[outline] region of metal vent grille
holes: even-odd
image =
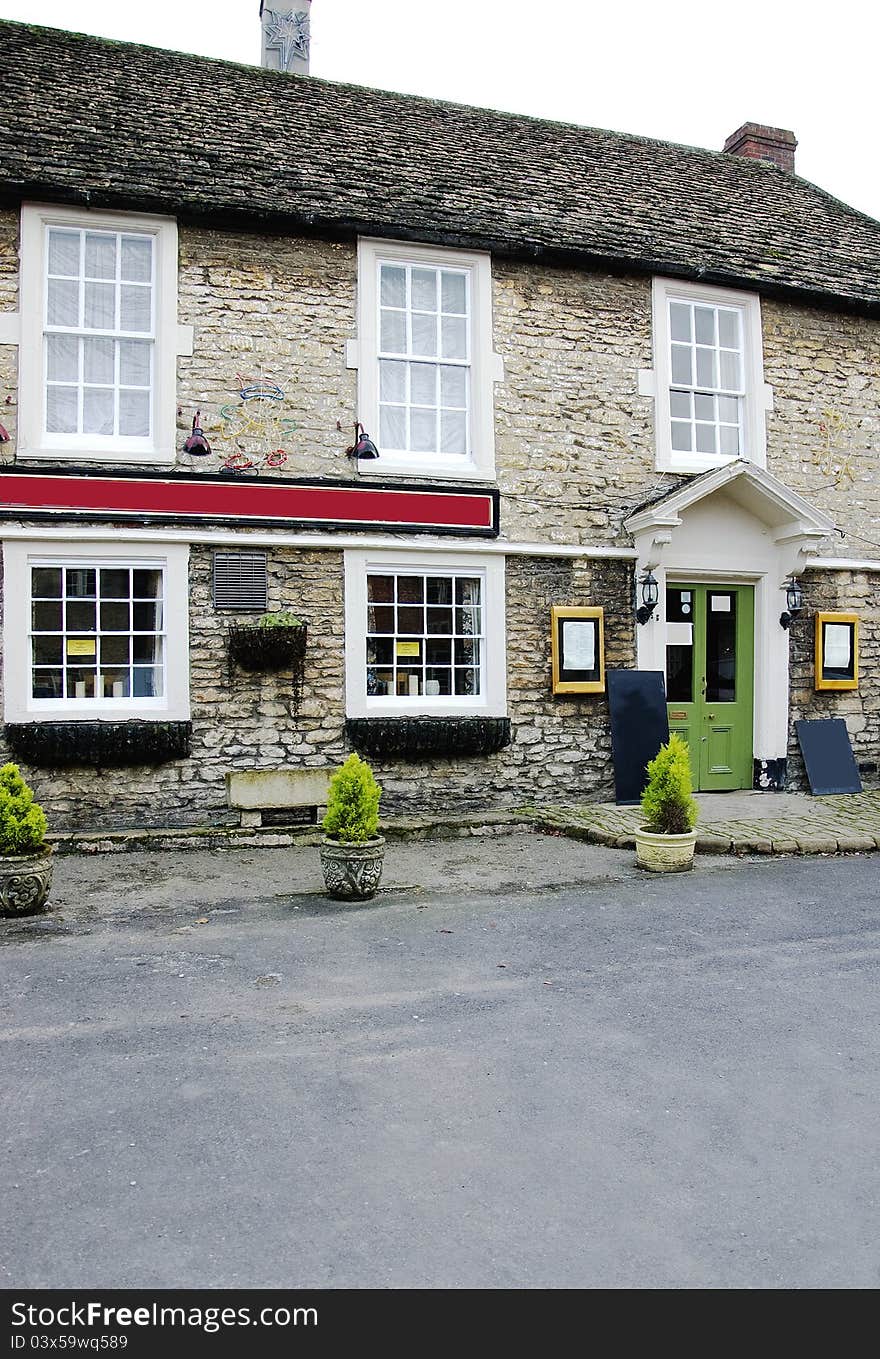
[[[267,607],[267,557],[266,553],[216,552],[213,559],[213,603],[215,608],[233,611],[265,611]]]

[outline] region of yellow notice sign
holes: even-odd
[[[96,652],[96,638],[75,639],[69,638],[67,641],[67,653],[68,657],[76,656],[81,657],[93,657]]]
[[[396,645],[396,653],[397,657],[413,657],[418,658],[420,654],[420,643],[417,641],[398,641]]]

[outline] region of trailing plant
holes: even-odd
[[[32,791],[22,777],[18,766],[13,763],[6,763],[0,770],[0,855],[14,855],[34,853],[41,848],[47,828],[46,818],[40,806],[35,802]]]
[[[692,795],[692,783],[688,744],[678,733],[672,733],[668,743],[660,747],[657,756],[647,764],[648,781],[640,800],[648,829],[659,834],[685,834],[693,829],[698,815],[698,807]]]
[[[376,837],[378,830],[378,809],[382,791],[373,774],[371,766],[353,752],[330,779],[327,811],[321,824],[327,836],[344,843],[363,843]]]

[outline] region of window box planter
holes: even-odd
[[[49,722],[10,724],[5,725],[5,735],[10,748],[21,761],[34,767],[53,768],[73,766],[115,767],[156,764],[189,757],[192,727],[190,722],[123,721],[119,722]]]
[[[412,761],[490,755],[510,744],[510,719],[505,717],[390,717],[386,718],[351,718],[346,721],[346,734],[353,747],[374,757]]]
[[[236,624],[229,627],[228,642],[230,659],[241,669],[251,672],[268,672],[291,668],[301,678],[304,663],[307,635],[306,624],[270,626],[255,624]]]

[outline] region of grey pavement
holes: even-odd
[[[390,846],[386,891],[371,905],[337,908],[318,897],[314,848],[70,858],[58,861],[54,912],[27,922],[0,922],[3,1080],[0,1281],[8,1286],[715,1287],[875,1287],[880,1279],[877,1130],[880,921],[875,858],[703,859],[694,873],[662,879],[636,871],[630,854],[550,836],[516,835],[467,841]]]

